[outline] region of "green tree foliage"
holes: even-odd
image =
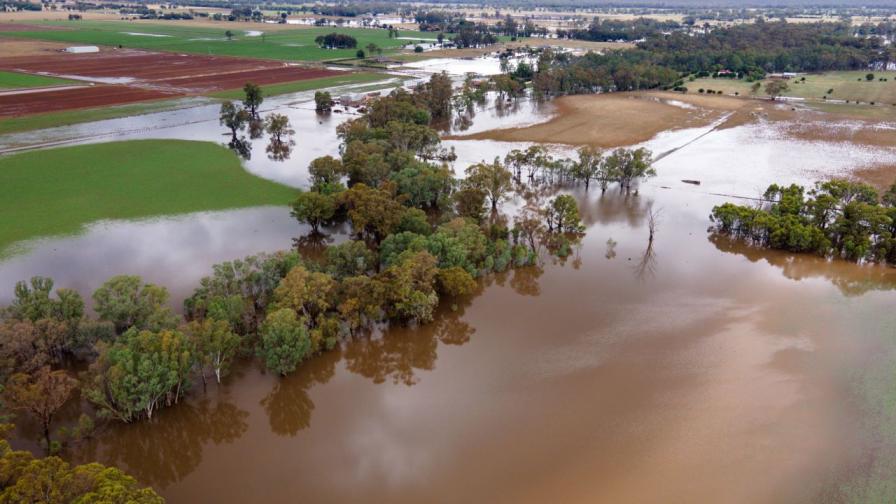
[[[584,182],[586,191],[589,189],[591,180],[596,180],[600,182],[602,191],[606,190],[610,177],[608,168],[608,164],[603,162],[602,153],[594,147],[589,146],[585,146],[578,149],[578,160],[573,166],[573,177],[577,180]]]
[[[328,247],[326,253],[326,271],[338,280],[347,277],[370,275],[377,270],[377,255],[369,249],[363,241],[351,240]]]
[[[287,308],[281,308],[270,313],[263,323],[261,330],[261,339],[258,351],[260,357],[264,362],[268,370],[281,375],[285,375],[295,371],[298,364],[312,353],[312,344],[303,318],[299,318],[294,310]]]
[[[242,341],[240,337],[233,332],[229,323],[225,321],[208,318],[201,321],[195,320],[190,322],[184,327],[183,331],[192,348],[202,377],[204,382],[206,370],[210,370],[215,376],[217,383],[221,384],[221,379],[228,373],[231,365],[239,350]]]
[[[772,184],[763,195],[764,203],[761,207],[741,206],[727,203],[714,207],[711,216],[715,232],[732,236],[760,246],[796,252],[810,253],[856,261],[883,262],[893,263],[896,258],[896,224],[896,210],[890,197],[879,198],[875,189],[865,184],[836,179],[817,183],[810,192],[798,185],[782,186]]]
[[[446,165],[436,166],[420,162],[412,161],[401,170],[392,172],[390,178],[395,184],[398,193],[406,196],[405,203],[410,206],[421,208],[437,208],[443,205],[451,193],[454,181],[451,171]]]
[[[300,265],[293,268],[282,280],[274,292],[274,302],[272,309],[288,308],[300,314],[310,320],[315,320],[317,316],[327,311],[332,306],[335,283],[332,277],[326,273],[309,271],[304,267]]]
[[[101,345],[99,357],[90,367],[89,380],[84,389],[85,396],[99,408],[102,414],[128,422],[144,417],[150,418],[157,409],[175,404],[189,385],[190,373],[196,361],[196,357],[187,338],[181,332],[170,330],[155,332],[132,328],[110,345]]]
[[[35,417],[41,426],[47,451],[52,451],[53,447],[50,435],[52,422],[57,413],[69,398],[72,392],[77,388],[78,382],[62,370],[52,371],[47,365],[32,374],[17,373],[8,380],[5,391],[9,403],[12,408],[26,411]]]
[[[765,85],[765,93],[773,100],[787,91],[789,87],[786,81],[780,80],[772,80]]]
[[[341,161],[330,156],[325,156],[314,159],[310,164],[308,169],[311,179],[313,189],[319,192],[326,192],[321,189],[334,186],[340,183],[341,177],[344,171],[343,166]]]
[[[502,165],[498,159],[495,159],[493,163],[479,163],[471,166],[466,169],[466,182],[471,186],[476,188],[484,193],[489,201],[493,212],[497,211],[498,205],[501,201],[505,199],[512,189],[512,175],[510,171]]]
[[[438,301],[434,286],[437,272],[436,258],[427,252],[412,252],[408,251],[398,263],[386,269],[383,274],[384,281],[388,298],[388,311],[391,316],[397,319],[416,323],[425,323],[432,320],[433,312]]]
[[[4,483],[0,496],[0,504],[38,503],[107,504],[119,503],[138,504],[161,504],[165,502],[152,489],[141,487],[135,479],[116,468],[108,467],[95,463],[72,466],[57,457],[35,458],[30,452],[13,450],[7,440],[0,440],[0,477]]]
[[[363,184],[357,184],[340,194],[340,201],[347,208],[348,216],[354,230],[359,236],[368,237],[378,242],[394,231],[400,222],[404,208],[387,190],[371,188]]]
[[[84,301],[78,293],[69,289],[57,289],[56,294],[56,299],[52,299],[50,295],[54,285],[52,279],[37,276],[31,278],[30,284],[23,281],[17,282],[14,292],[15,297],[12,303],[6,310],[6,316],[15,319],[27,319],[33,322],[48,318],[75,323],[84,316]]]
[[[334,101],[331,95],[328,91],[316,91],[314,97],[316,111],[321,113],[326,112],[330,112],[334,104]]]
[[[116,330],[120,333],[132,327],[142,330],[158,331],[162,329],[176,327],[177,319],[167,306],[169,295],[166,288],[150,284],[143,284],[141,277],[122,275],[112,277],[93,293],[94,309],[101,320],[105,320],[113,323]]]
[[[623,188],[630,189],[633,182],[639,179],[655,176],[656,172],[652,165],[652,153],[644,147],[636,149],[626,149],[622,148],[614,150],[606,159],[605,172],[608,178],[618,180]]]
[[[447,120],[451,118],[452,109],[453,85],[449,76],[443,70],[443,72],[432,75],[428,82],[419,85],[415,92],[421,102],[425,104],[430,113],[432,120],[437,122]]]
[[[214,265],[212,275],[203,278],[192,296],[184,301],[184,310],[186,317],[190,320],[209,318],[229,321],[237,334],[254,336],[273,298],[274,291],[286,274],[302,261],[296,252],[278,252],[270,254],[260,254]]]
[[[322,35],[315,38],[315,43],[318,44],[321,48],[332,49],[351,49],[357,47],[357,40],[353,37],[349,35],[337,33],[334,32],[326,35]]]
[[[242,103],[248,113],[249,120],[259,120],[260,118],[258,110],[264,100],[261,87],[248,81],[243,88],[245,96]]]
[[[337,207],[337,200],[333,196],[313,191],[300,191],[296,199],[293,203],[291,213],[294,218],[301,222],[304,222],[310,225],[313,233],[318,233],[320,225],[329,221],[334,217]]]
[[[579,215],[578,206],[575,198],[570,195],[560,195],[552,200],[546,212],[547,223],[549,231],[555,231],[559,233],[577,233],[583,230]]]
[[[293,137],[295,130],[291,127],[288,117],[280,114],[272,113],[266,117],[264,125],[266,131],[270,136],[270,140],[266,150],[270,159],[278,161],[287,160],[290,156],[292,148],[295,144]]]
[[[467,271],[460,267],[455,266],[447,269],[440,269],[437,275],[438,287],[438,291],[449,296],[453,296],[457,297],[470,295],[476,290],[476,281]]]

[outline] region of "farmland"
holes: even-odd
[[[809,100],[822,100],[825,96],[829,100],[847,100],[854,102],[885,104],[896,104],[896,72],[873,72],[874,79],[870,81],[866,80],[867,71],[839,71],[819,74],[806,74],[788,81],[788,90],[782,94],[788,97],[803,98]],[[691,93],[696,92],[701,88],[721,91],[725,94],[732,94],[736,92],[743,96],[750,95],[752,83],[746,81],[718,78],[702,78],[685,84]],[[762,81],[763,86],[769,81]],[[758,94],[764,95],[761,89]]]
[[[24,153],[0,158],[0,197],[4,202],[0,215],[0,220],[7,223],[0,232],[0,255],[12,243],[35,237],[74,233],[90,222],[107,219],[135,219],[192,212],[272,204],[281,205],[291,201],[294,191],[287,187],[252,175],[244,170],[235,154],[224,147],[205,142],[148,140],[85,145]]]
[[[63,79],[38,75],[33,75],[15,72],[0,71],[0,89],[11,89],[37,87],[58,85],[65,84],[69,84],[73,81]]]
[[[317,61],[354,57],[357,49],[321,49],[314,41],[317,36],[335,32],[350,35],[357,39],[359,49],[373,43],[386,52],[396,51],[410,41],[390,38],[387,30],[378,29],[316,27],[306,27],[270,30],[268,25],[258,24],[258,31],[270,31],[261,35],[244,30],[237,30],[223,22],[218,29],[198,26],[120,21],[51,21],[33,24],[33,30],[0,26],[0,35],[77,44],[86,44],[195,54],[235,56],[292,61]],[[401,37],[428,36],[419,32],[401,31]],[[230,41],[225,34],[229,30],[234,32]]]

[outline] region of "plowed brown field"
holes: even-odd
[[[64,77],[97,82],[98,85],[82,88],[0,95],[0,117],[20,116],[36,113],[126,103],[159,98],[199,94],[242,87],[247,81],[262,85],[311,79],[336,75],[337,71],[291,65],[282,62],[242,58],[160,53],[134,50],[111,50],[99,53],[81,54],[60,53],[37,56],[0,58],[0,70],[23,72]]]

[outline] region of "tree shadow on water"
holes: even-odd
[[[204,446],[209,443],[217,444],[231,443],[247,432],[249,414],[224,398],[203,396],[196,400],[183,402],[174,407],[162,410],[150,421],[141,421],[129,424],[115,424],[110,426],[115,432],[89,439],[78,456],[125,468],[140,481],[158,488],[164,488],[178,482],[195,470],[202,461]]]
[[[267,414],[272,432],[281,436],[294,436],[300,431],[311,426],[311,417],[315,406],[309,395],[309,390],[316,384],[322,384],[327,382],[334,376],[335,364],[339,357],[336,351],[313,357],[308,361],[303,363],[295,373],[284,377],[279,377],[277,383],[271,391],[261,402]]]

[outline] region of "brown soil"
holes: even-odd
[[[74,109],[123,104],[156,99],[175,97],[176,93],[165,92],[126,86],[110,85],[102,85],[43,92],[5,95],[0,96],[0,117],[12,117]]]
[[[593,145],[601,147],[613,147],[646,141],[662,131],[706,125],[726,114],[731,114],[729,120],[734,122],[734,117],[748,116],[751,102],[720,97],[686,96],[668,93],[615,93],[613,94],[569,96],[556,99],[557,116],[547,122],[520,128],[493,130],[462,137],[463,138],[556,143],[575,145]],[[690,104],[694,109],[675,105],[672,100]]]
[[[35,31],[35,25],[26,24],[8,23],[4,23],[0,22],[0,32]],[[39,29],[43,31],[50,30],[62,30],[67,29],[63,27],[47,25]]]
[[[34,40],[18,39],[2,38],[0,41],[3,57],[15,57],[45,55],[55,54],[71,44],[66,44]]]
[[[43,112],[124,103],[182,95],[200,94],[242,87],[247,82],[266,84],[304,80],[335,75],[339,72],[316,67],[290,65],[283,62],[242,58],[157,53],[134,50],[110,50],[101,53],[83,54],[68,54],[62,53],[0,58],[0,70],[16,71],[61,76],[79,76],[86,79],[129,78],[134,80],[126,85],[96,86],[91,88],[62,90],[51,93],[36,93],[26,98],[20,95],[0,96],[0,117],[17,116]]]

